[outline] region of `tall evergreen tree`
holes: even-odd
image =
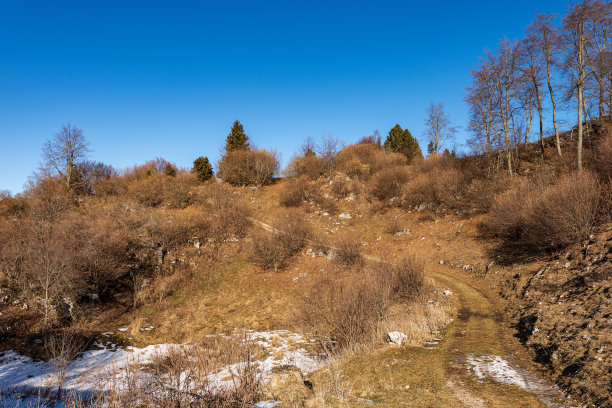
[[[248,137],[244,131],[243,125],[237,119],[233,124],[232,128],[226,139],[226,145],[225,147],[226,153],[237,150],[249,150]]]
[[[192,171],[200,181],[204,182],[212,178],[213,174],[213,170],[208,158],[201,156],[194,160],[193,165]]]
[[[396,124],[389,132],[385,141],[384,144],[385,149],[403,154],[407,157],[409,165],[415,157],[422,157],[422,152],[418,144],[418,141],[413,137],[408,129],[402,129],[400,125]]]

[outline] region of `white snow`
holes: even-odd
[[[104,344],[98,342],[93,344],[100,349],[85,351],[67,366],[63,389],[67,392],[79,392],[83,393],[104,391],[112,386],[121,389],[126,380],[130,366],[149,363],[156,356],[162,355],[175,347],[191,347],[187,344],[164,344],[152,345],[142,348],[128,346],[124,348],[109,342]],[[283,365],[295,365],[305,374],[317,369],[322,363],[321,359],[306,349],[313,343],[300,335],[283,330],[265,332],[247,331],[245,337],[264,350],[265,359],[254,362],[264,381],[268,379],[270,371],[275,367]],[[56,379],[52,364],[44,361],[37,361],[10,350],[0,353],[0,390],[22,389],[33,390],[42,388],[50,390],[55,389]],[[245,363],[237,363],[225,367],[216,373],[208,376],[208,382],[213,387],[225,387],[233,385],[232,375],[238,372]],[[0,403],[4,407],[18,406],[12,403],[5,393]],[[271,407],[272,401],[262,403],[261,407]],[[24,400],[15,399],[23,407]]]
[[[494,355],[475,356],[471,354],[466,357],[466,361],[470,372],[480,379],[488,378],[506,385],[514,385],[534,394],[543,402],[548,403],[550,397],[554,397],[560,395],[558,388],[548,384],[541,379],[535,376],[527,371],[520,368],[517,364],[513,364],[504,359],[500,356]]]

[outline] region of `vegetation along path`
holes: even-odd
[[[380,406],[409,406],[446,407],[451,406],[480,407],[568,407],[568,402],[558,388],[538,375],[534,364],[504,319],[503,307],[497,295],[491,294],[483,287],[478,287],[478,280],[464,270],[437,263],[429,262],[425,272],[441,286],[449,288],[456,300],[458,313],[453,323],[446,328],[439,338],[420,347],[385,348],[375,352],[355,357],[342,365],[341,370],[354,391],[360,392],[363,397],[356,405],[373,402]],[[278,232],[275,228],[259,220],[251,219],[258,225],[269,232]],[[384,262],[380,257],[365,254],[364,259],[374,262]]]

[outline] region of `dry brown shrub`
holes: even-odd
[[[340,236],[335,240],[334,261],[344,267],[351,267],[357,265],[362,265],[364,261],[363,257],[361,254],[361,240],[359,236],[355,234],[345,234]]]
[[[394,264],[392,272],[393,278],[393,292],[401,298],[406,299],[412,298],[420,293],[424,285],[425,274],[424,273],[424,261],[413,254],[409,254],[402,258],[396,263]]]
[[[25,215],[29,207],[29,204],[25,198],[19,196],[13,197],[8,194],[4,195],[0,193],[0,217],[17,216]]]
[[[153,207],[161,205],[163,201],[163,196],[167,183],[169,183],[169,177],[163,174],[155,173],[149,176],[137,179],[128,185],[128,196],[135,200],[137,202],[146,206]]]
[[[278,270],[285,266],[286,261],[300,251],[306,244],[310,238],[311,233],[308,225],[298,211],[287,211],[275,224],[277,230],[273,232],[259,233],[254,237],[252,251],[254,261],[259,264],[265,269],[274,270]]]
[[[298,312],[298,319],[301,323],[305,332],[316,337],[328,354],[353,349],[376,342],[377,329],[392,301],[391,284],[392,277],[386,270],[367,270],[357,269],[346,273],[343,277],[321,278],[312,285],[301,300]]]
[[[312,187],[310,194],[310,198],[313,203],[321,210],[326,211],[331,214],[336,214],[338,211],[338,205],[336,200],[326,195],[322,190],[320,186],[315,184]]]
[[[384,169],[375,174],[370,183],[370,194],[379,200],[386,201],[401,196],[402,188],[411,178],[411,172],[408,166],[397,166]]]
[[[414,179],[407,183],[403,190],[405,204],[409,206],[415,206],[423,204],[429,204],[435,206],[445,206],[451,208],[455,208],[459,206],[460,202],[460,195],[465,184],[463,173],[455,168],[451,167],[446,169],[441,169],[435,172],[430,172],[418,174]]]
[[[197,193],[194,201],[212,211],[217,211],[233,205],[237,202],[239,192],[233,187],[230,184],[222,182],[210,182],[197,189]]]
[[[163,195],[163,202],[167,205],[176,208],[185,208],[193,202],[193,189],[199,184],[197,179],[194,174],[191,173],[184,170],[179,170],[175,176],[171,177],[167,177],[167,181]]]
[[[112,407],[158,407],[165,408],[188,407],[198,408],[219,407],[244,407],[251,406],[263,398],[264,380],[255,363],[256,348],[246,335],[210,336],[195,344],[170,346],[164,351],[160,351],[145,365],[136,357],[127,366],[113,368],[108,374],[101,377],[107,391],[99,395],[94,395],[95,402],[76,395],[65,405],[73,407],[87,407],[91,404]],[[209,376],[232,364],[228,374],[229,384],[226,388],[211,384]],[[116,377],[126,378],[125,382],[117,382]]]
[[[238,201],[232,203],[216,212],[215,214],[217,221],[214,226],[214,238],[222,242],[231,239],[243,239],[252,225],[250,208],[243,203]]]
[[[497,197],[491,210],[491,219],[488,226],[495,234],[503,238],[508,245],[518,246],[531,252],[560,247],[585,239],[589,235],[596,224],[600,199],[600,190],[597,178],[587,171],[582,171],[561,176],[557,183],[542,190],[535,188],[532,182],[525,180],[518,182],[506,192]]]
[[[282,205],[288,207],[298,207],[308,198],[310,189],[310,182],[308,176],[302,175],[296,179],[289,182],[285,187],[279,194],[279,200]]]
[[[602,180],[608,184],[612,184],[612,135],[609,130],[609,134],[602,140],[600,142],[596,149],[592,168],[599,176]]]
[[[259,186],[270,184],[273,180],[279,169],[279,162],[276,153],[261,149],[262,150],[237,150],[226,153],[218,163],[218,171],[217,176],[227,182],[235,186],[246,186],[250,185]]]
[[[464,207],[469,208],[478,213],[484,213],[490,210],[496,196],[502,193],[508,188],[509,180],[507,177],[500,177],[498,174],[489,178],[474,178],[470,183],[466,185],[463,195],[462,203]]]
[[[284,174],[289,177],[295,177],[306,176],[312,180],[316,180],[323,175],[325,164],[323,159],[318,156],[313,154],[314,155],[309,155],[294,157],[289,163],[284,171]]]
[[[564,246],[587,238],[596,224],[600,193],[599,183],[595,176],[585,171],[562,176],[557,183],[544,191],[541,199],[534,209],[533,214],[532,227],[528,233],[529,241],[550,247]]]
[[[401,154],[384,151],[377,144],[362,144],[350,145],[346,147],[338,154],[337,161],[337,169],[351,177],[355,177],[363,180],[367,180],[375,173],[383,169],[391,167],[401,166],[406,164],[406,160],[405,156]]]
[[[428,155],[424,160],[419,162],[416,164],[417,172],[422,173],[426,173],[437,172],[441,170],[445,170],[459,167],[459,164],[456,158],[448,154],[434,154],[436,153]]]
[[[168,211],[154,213],[146,227],[149,234],[154,243],[158,243],[167,249],[175,249],[182,245],[186,244],[191,240],[196,239],[203,243],[213,234],[213,225],[211,220],[208,215],[200,212]]]

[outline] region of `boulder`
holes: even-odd
[[[279,401],[299,404],[311,395],[312,391],[305,383],[301,370],[297,367],[293,365],[284,365],[272,369],[270,373],[270,380],[267,386],[268,396]]]
[[[386,338],[388,343],[394,344],[401,345],[407,340],[407,336],[403,333],[398,331],[393,331],[395,332],[388,332]]]

